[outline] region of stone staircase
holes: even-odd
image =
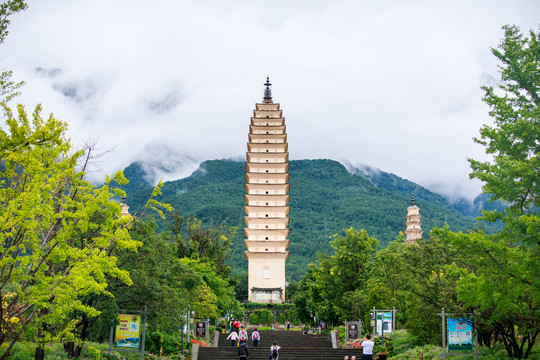
[[[339,360],[343,360],[346,355],[351,356],[356,355],[357,359],[361,359],[361,349],[332,349],[331,335],[304,334],[300,331],[272,330],[259,331],[261,339],[258,348],[254,348],[251,340],[248,341],[250,360],[267,360],[270,353],[270,347],[275,342],[281,347],[279,354],[279,360]],[[237,347],[232,348],[229,341],[225,340],[228,334],[220,334],[219,337],[218,347],[200,347],[197,360],[238,359]],[[250,337],[252,330],[247,330]]]

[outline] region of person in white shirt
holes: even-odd
[[[231,340],[231,347],[233,347],[235,346],[237,341],[239,338],[239,337],[236,331],[233,329],[227,338],[227,340]]]
[[[239,335],[239,338],[240,342],[247,342],[248,338],[248,334],[243,325],[242,327],[238,335]]]
[[[258,348],[257,347],[260,341],[260,335],[257,329],[258,328],[255,328],[251,336],[253,343],[254,348]]]
[[[363,353],[362,360],[372,360],[373,358],[373,353],[374,343],[371,339],[371,335],[367,334],[362,342],[360,346],[363,348]]]

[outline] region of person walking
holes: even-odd
[[[253,347],[256,348],[257,348],[260,341],[260,335],[256,327],[252,333],[251,337],[253,342]]]
[[[366,333],[365,337],[360,346],[363,348],[363,353],[362,360],[372,360],[373,358],[373,353],[374,343],[371,339],[371,335]]]
[[[239,338],[238,333],[233,329],[229,335],[226,340],[230,340],[231,342],[231,347],[233,347],[235,346],[237,341]]]
[[[241,343],[243,342],[247,342],[249,337],[247,331],[246,331],[244,326],[242,326],[240,331],[239,334],[239,339]]]
[[[245,341],[241,341],[241,343],[238,349],[238,352],[239,360],[247,360],[249,357],[249,353],[248,346]]]
[[[279,356],[280,345],[279,347],[276,343],[277,342],[274,342],[270,349],[271,353],[270,354],[269,359],[276,360],[278,360]]]

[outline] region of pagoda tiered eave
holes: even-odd
[[[245,216],[244,219],[247,226],[251,229],[285,229],[288,225],[290,220],[288,217],[284,218],[262,218]]]
[[[284,228],[282,229],[256,229],[244,228],[244,233],[248,239],[258,240],[265,241],[273,240],[274,241],[285,240],[289,233],[289,229]]]
[[[255,240],[245,239],[244,244],[248,249],[248,251],[257,252],[266,252],[270,247],[274,251],[284,251],[289,245],[289,239],[281,240]]]
[[[245,251],[244,254],[245,258],[249,260],[251,258],[259,258],[263,259],[267,257],[269,253],[264,251],[258,252]],[[286,251],[282,251],[280,252],[273,252],[272,255],[276,257],[275,258],[284,260],[288,258],[290,252]]]
[[[269,103],[271,104],[263,103],[256,103],[256,110],[280,110],[280,104],[278,103]]]
[[[286,127],[285,125],[279,126],[260,126],[250,125],[250,133],[254,135],[276,135],[285,134],[286,132]]]
[[[289,169],[289,163],[246,163],[246,171],[252,173],[287,173]]]
[[[282,118],[282,111],[277,109],[258,109],[260,110],[255,109],[253,114],[255,118],[270,118],[268,119],[277,118]],[[273,104],[276,105],[278,104]]]
[[[289,173],[246,173],[245,176],[247,182],[251,184],[286,184],[289,180]]]
[[[248,137],[249,142],[254,143],[285,143],[287,140],[287,135],[285,134],[249,134]]]
[[[251,206],[286,206],[289,201],[289,195],[261,195],[245,194],[244,198],[246,203]]]
[[[285,118],[260,118],[252,117],[251,120],[251,125],[256,126],[284,126],[285,124]]]
[[[251,206],[245,205],[244,209],[248,217],[265,218],[279,218],[286,217],[289,212],[289,206]]]
[[[289,192],[290,184],[255,184],[245,183],[245,191],[249,194],[257,194],[264,195],[262,194],[270,195],[274,194],[279,195],[285,194]]]
[[[265,153],[267,152],[261,153],[248,152],[246,154],[248,162],[257,163],[283,163],[288,162],[288,152],[282,153]]]
[[[288,144],[286,143],[248,143],[248,152],[255,153],[284,153],[288,152]]]

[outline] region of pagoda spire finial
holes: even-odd
[[[411,193],[411,206],[415,206],[416,205],[414,195],[414,193]]]
[[[267,76],[266,83],[264,84],[266,87],[264,92],[263,103],[272,103],[272,98],[270,86],[272,85],[269,81],[269,76]]]

